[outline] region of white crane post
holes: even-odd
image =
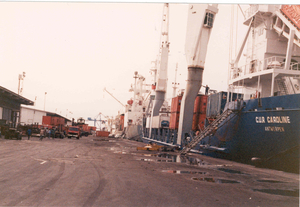
[[[178,133],[177,144],[181,146],[182,140],[185,136],[185,134],[190,132],[192,126],[193,118],[194,101],[201,87],[202,83],[202,79],[206,56],[208,43],[215,16],[218,11],[217,4],[208,5],[210,4],[190,4],[188,11],[188,18],[187,27],[186,42],[185,51],[187,60],[188,68],[188,72],[187,83],[185,91],[182,99],[180,113]]]
[[[162,26],[161,42],[160,53],[160,58],[158,58],[158,63],[157,78],[155,96],[153,103],[152,111],[151,115],[150,124],[150,131],[149,135],[151,138],[152,130],[152,122],[153,116],[157,116],[159,115],[159,111],[165,99],[165,97],[167,86],[167,73],[168,65],[169,41],[168,35],[169,31],[169,4],[165,2],[164,6],[163,13],[162,21],[163,19]]]
[[[161,39],[160,56],[158,64],[159,64],[157,74],[157,80],[155,97],[154,101],[153,110],[152,109],[153,116],[155,116],[159,115],[159,111],[165,99],[165,95],[167,87],[167,75],[168,63],[169,43],[169,39],[168,35],[169,31],[169,4],[165,2],[164,6],[163,15],[162,30]]]

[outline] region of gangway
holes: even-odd
[[[229,109],[227,109],[216,119],[208,126],[198,135],[195,136],[193,140],[180,151],[180,154],[184,155],[185,154],[191,150],[194,147],[204,138],[212,133],[216,131],[223,121],[233,113],[233,110]]]

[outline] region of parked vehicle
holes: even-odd
[[[79,127],[77,126],[71,126],[67,127],[67,137],[70,138],[74,137],[78,139],[81,137],[81,131]]]
[[[12,124],[11,123],[7,123],[7,121],[2,119],[0,121],[0,125],[1,135],[4,135],[5,139],[11,139],[16,138],[14,139],[21,140],[22,138],[22,132],[20,131],[16,128],[12,127]]]

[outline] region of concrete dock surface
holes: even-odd
[[[199,206],[203,207],[224,206],[262,206],[283,206],[288,207],[299,206],[299,175],[275,170],[258,168],[248,165],[209,157],[196,154],[190,154],[182,156],[175,152],[169,152],[137,150],[137,147],[144,147],[144,143],[121,139],[96,137],[91,136],[78,139],[45,139],[41,141],[34,136],[28,141],[26,136],[21,140],[7,140],[0,137],[0,164],[1,168],[0,175],[0,206],[131,206],[147,206],[151,207],[168,206]]]

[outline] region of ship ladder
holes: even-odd
[[[280,95],[287,95],[288,94],[286,85],[283,79],[279,78],[281,79],[276,79],[277,81],[278,88],[280,92]]]
[[[204,138],[212,133],[213,133],[217,130],[219,126],[226,118],[230,116],[233,112],[231,109],[228,109],[225,111],[215,120],[208,126],[199,134],[194,137],[194,139],[181,150],[180,153],[182,155],[186,154],[188,152],[194,147]]]

